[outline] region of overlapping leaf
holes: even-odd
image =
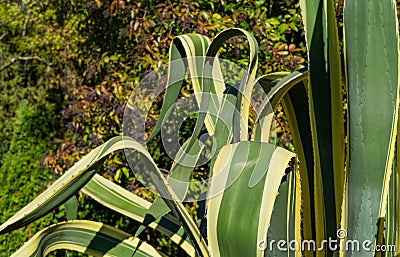
[[[55,250],[61,249],[72,250],[95,256],[114,257],[131,257],[135,256],[140,257],[163,257],[153,247],[146,243],[141,241],[122,231],[101,223],[92,221],[70,221],[57,224],[49,227],[39,232],[27,242],[16,252],[11,257],[43,257]]]
[[[97,174],[82,188],[82,192],[89,196],[101,204],[111,209],[139,222],[143,222],[147,212],[151,205],[151,203],[138,196],[135,195],[112,182]],[[176,218],[170,215],[166,215],[161,218],[149,224],[150,227],[159,231],[167,235],[171,240],[177,244],[191,256],[195,256],[195,251],[179,222]]]
[[[341,62],[335,9],[333,0],[301,0],[300,2],[305,28],[306,40],[308,52],[310,78],[309,79],[309,106],[315,166],[314,170],[315,190],[314,202],[315,212],[315,236],[317,243],[329,237],[335,238],[340,218],[345,171],[344,167],[345,155],[344,132],[344,118],[343,114]],[[332,256],[333,252],[328,249],[317,253],[317,256]]]
[[[213,176],[210,191],[210,198],[208,202],[208,208],[207,231],[211,255],[216,257],[221,256],[263,256],[264,252],[257,248],[258,240],[265,240],[274,204],[278,191],[280,183],[288,163],[294,154],[281,148],[277,148],[273,145],[266,143],[245,141],[229,145],[222,148],[213,167]]]

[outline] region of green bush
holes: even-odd
[[[39,104],[35,107],[26,100],[23,100],[20,104],[16,114],[16,118],[13,128],[13,135],[9,150],[5,155],[0,168],[0,208],[2,211],[0,218],[0,223],[3,223],[17,211],[34,199],[34,197],[46,189],[48,184],[52,182],[50,170],[41,165],[42,160],[51,148],[51,138],[54,134],[54,122],[49,118],[53,115],[51,110],[46,109],[43,105]],[[35,233],[41,229],[57,221],[61,221],[64,216],[63,212],[56,210],[42,219],[16,231],[8,235],[0,235],[0,242],[1,256],[8,256],[17,249],[28,239]]]

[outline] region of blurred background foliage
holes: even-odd
[[[259,43],[259,75],[275,71],[291,71],[306,65],[305,45],[298,0],[228,1],[220,0],[180,1],[86,0],[63,1],[59,0],[39,1],[35,0],[0,0],[0,211],[0,224],[41,192],[83,155],[113,136],[121,134],[124,106],[133,89],[144,76],[167,61],[169,46],[174,36],[194,31],[212,38],[225,28],[236,27],[251,31]],[[8,256],[37,231],[49,225],[67,219],[62,206],[39,221],[8,235],[0,235],[0,256]],[[140,184],[129,171],[123,154],[112,154],[104,165],[103,176],[115,181],[134,193],[151,200],[154,196]],[[79,218],[97,220],[117,227],[133,234],[138,224],[102,207],[90,199],[80,196]],[[242,38],[236,38],[227,42],[219,54],[223,57],[243,66],[247,62],[249,49]],[[165,238],[153,231],[148,231],[140,235],[171,256],[184,256],[182,252]],[[148,146],[159,167],[169,168],[172,162],[165,153],[160,140],[156,138]],[[281,107],[277,115],[279,144],[291,149],[290,136]],[[339,26],[342,21],[341,10],[344,0],[337,0]],[[160,104],[156,102],[150,117],[156,121]],[[78,256],[72,252],[58,251],[53,256]],[[183,131],[190,131],[194,118],[184,123]],[[187,204],[192,214],[197,215],[196,204]],[[207,167],[200,167],[199,171],[207,172]],[[155,124],[150,121],[149,127]]]

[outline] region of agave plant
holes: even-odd
[[[309,67],[292,73],[274,73],[255,78],[257,63],[257,43],[249,32],[239,29],[227,29],[211,40],[198,34],[178,35],[171,44],[167,86],[159,119],[147,141],[152,140],[162,129],[173,105],[177,100],[187,69],[190,74],[199,112],[192,136],[178,150],[168,177],[161,172],[140,140],[125,136],[114,138],[89,153],[32,202],[0,226],[0,233],[7,233],[33,222],[60,205],[66,204],[70,220],[47,228],[37,234],[16,252],[13,256],[42,256],[56,249],[70,249],[99,256],[163,256],[155,248],[137,238],[147,225],[167,235],[190,256],[394,256],[400,255],[399,212],[399,172],[397,167],[396,140],[398,121],[399,76],[398,25],[395,0],[346,0],[344,11],[344,34],[342,59],[333,0],[301,0],[309,61]],[[130,149],[137,155],[132,160],[145,163],[145,171],[160,196],[152,203],[138,197],[95,173],[108,154],[120,149]],[[209,185],[207,189],[207,234],[203,235],[182,204],[189,190],[175,181],[188,182],[205,144],[198,144],[204,124],[208,134],[208,140],[215,142],[215,153],[210,159]],[[143,224],[133,236],[99,222],[75,220],[77,207],[73,195],[80,190],[107,207]],[[226,83],[219,60],[214,58],[225,41],[234,36],[244,36],[249,43],[250,54],[247,68],[236,85]],[[296,154],[270,143],[272,116],[269,111],[275,108],[282,103],[291,131]],[[262,104],[257,107],[256,116],[249,115],[252,95],[256,94],[256,85],[261,85],[267,96]],[[324,246],[324,240],[340,240],[340,247]],[[273,244],[282,240],[286,242],[285,246]],[[348,246],[359,243],[358,250]],[[128,103],[127,110],[134,109],[133,105]],[[288,163],[292,159],[291,169],[287,170]],[[384,247],[392,244],[397,249]],[[254,127],[249,130],[249,122]]]

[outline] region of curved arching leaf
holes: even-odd
[[[302,82],[308,81],[308,71],[305,69],[293,72],[287,75],[281,79],[272,87],[268,90],[267,97],[260,106],[257,112],[257,116],[255,122],[255,126],[252,133],[252,139],[255,141],[268,142],[269,137],[270,133],[270,129],[272,124],[273,112],[270,110],[275,110],[276,106],[291,89]],[[257,80],[257,82],[260,81],[264,78],[262,77]]]
[[[36,234],[17,251],[11,257],[42,257],[46,256],[51,252],[58,249],[71,250],[100,257],[131,257],[135,256],[140,257],[163,257],[153,247],[137,238],[135,238],[124,232],[102,223],[91,221],[81,221],[78,220],[74,221],[62,222],[44,229]]]
[[[94,149],[85,156],[66,172],[48,188],[31,202],[19,211],[4,223],[0,227],[0,234],[4,234],[24,226],[42,217],[69,199],[76,193],[92,178],[95,173],[97,168],[101,165],[105,157],[109,154],[117,150],[124,148],[124,137],[116,137],[111,139],[102,145]]]
[[[95,165],[111,152],[122,149],[133,149],[143,157],[142,161],[146,162],[146,171],[157,190],[173,213],[177,217],[181,223],[196,250],[198,255],[203,256],[208,256],[207,246],[198,229],[184,207],[181,202],[176,201],[178,198],[166,181],[163,175],[154,162],[147,150],[140,144],[134,140],[128,137],[115,137],[95,149],[84,157],[62,176],[51,186],[26,206],[0,226],[0,233],[7,233],[30,223],[45,215],[59,205],[68,200],[71,196],[77,192],[92,178],[95,173]]]
[[[233,142],[237,142],[241,140],[248,140],[248,125],[250,101],[255,79],[257,66],[258,62],[258,45],[253,35],[246,31],[242,29],[236,28],[232,28],[223,31],[216,36],[210,45],[206,53],[207,57],[215,57],[222,46],[228,39],[237,36],[244,36],[248,40],[249,44],[250,51],[249,62],[247,69],[246,68],[247,73],[243,77],[240,83],[238,90],[239,92],[237,96],[236,107],[239,111],[241,117],[235,117],[233,133]],[[203,85],[206,90],[209,86]]]
[[[183,81],[185,77],[187,67],[189,67],[190,75],[192,78],[193,86],[195,93],[201,93],[201,73],[202,63],[197,63],[202,60],[211,41],[207,37],[194,33],[192,34],[188,34],[175,37],[171,45],[169,52],[168,80],[164,98],[158,121],[153,129],[152,133],[147,140],[148,141],[152,140],[161,130],[165,118],[169,110],[176,101],[181,90]],[[207,123],[208,130],[211,132],[214,126],[210,123]]]

